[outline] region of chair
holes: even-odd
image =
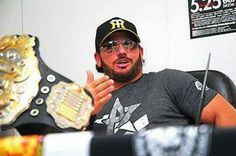
[[[207,82],[207,86],[213,89],[219,93],[224,97],[236,108],[236,89],[235,85],[231,79],[228,76],[221,72],[214,70],[209,70],[208,73]],[[199,70],[195,71],[187,71],[187,72],[196,78],[201,82],[203,82],[205,73],[205,70]]]

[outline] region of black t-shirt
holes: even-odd
[[[144,74],[140,79],[125,86],[117,90],[112,93],[112,99],[107,102],[96,116],[92,131],[104,133],[109,135],[114,134],[129,134],[140,130],[143,128],[152,128],[158,126],[166,126],[187,125],[194,123],[197,113],[200,97],[202,84],[198,80],[189,74],[181,71],[167,69],[159,72]],[[215,91],[206,87],[204,106],[216,95]]]

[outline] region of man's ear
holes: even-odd
[[[140,45],[139,47],[139,52],[141,57],[143,58],[143,49]]]
[[[96,63],[98,67],[101,67],[101,60],[100,53],[95,52],[94,56],[96,61]]]

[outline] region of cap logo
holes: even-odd
[[[125,21],[121,19],[114,19],[116,20],[111,20],[110,23],[112,26],[111,30],[120,28],[125,29],[126,29],[124,25]]]

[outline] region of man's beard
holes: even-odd
[[[142,58],[139,56],[138,60],[133,64],[133,61],[131,62],[133,65],[130,70],[123,74],[119,73],[117,73],[117,72],[113,70],[115,69],[111,69],[102,61],[104,60],[101,60],[101,64],[102,66],[103,72],[107,75],[112,79],[117,82],[121,82],[121,83],[125,82],[129,82],[130,81],[138,75],[142,70],[142,66],[143,66],[142,62]]]

